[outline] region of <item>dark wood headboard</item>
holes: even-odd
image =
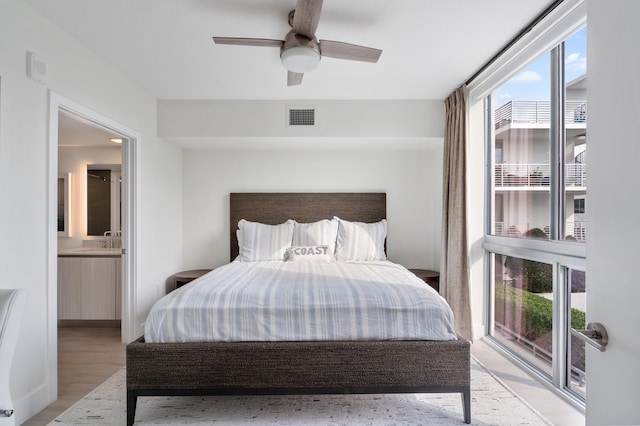
[[[386,193],[230,193],[230,258],[232,262],[239,254],[236,232],[238,223],[241,219],[268,224],[279,224],[284,222],[288,219],[293,219],[301,223],[308,223],[337,216],[345,220],[365,222],[376,222],[386,218]]]

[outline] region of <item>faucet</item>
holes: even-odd
[[[106,231],[105,231],[103,236],[106,237],[108,236],[109,238],[109,249],[112,249],[113,247],[113,235],[112,231],[108,231],[110,230]]]

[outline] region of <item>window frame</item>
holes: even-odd
[[[552,388],[579,409],[585,409],[585,400],[570,389],[571,373],[567,347],[570,343],[569,323],[570,297],[567,275],[569,269],[586,270],[586,244],[564,240],[565,214],[565,192],[563,183],[565,138],[566,134],[564,122],[564,41],[586,24],[586,2],[582,0],[565,0],[486,68],[467,84],[469,91],[469,111],[481,102],[484,111],[483,134],[484,142],[484,217],[482,242],[483,260],[478,267],[482,272],[478,274],[483,278],[483,289],[484,333],[491,345],[500,345],[489,336],[493,326],[494,294],[492,282],[492,255],[496,254],[519,257],[549,264],[553,266],[553,323],[564,326],[554,327],[552,373],[550,378],[527,362],[506,351],[505,355],[527,368],[541,380],[549,382]],[[556,64],[552,79],[552,113],[556,121],[550,129],[551,135],[550,163],[552,171],[551,182],[550,216],[554,218],[550,223],[550,240],[539,240],[493,235],[494,204],[492,188],[493,177],[493,114],[490,95],[494,90],[545,52],[552,52],[551,57]]]

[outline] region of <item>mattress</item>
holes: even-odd
[[[154,304],[145,323],[145,341],[152,343],[266,341],[404,340],[456,340],[452,311],[444,299],[434,290],[402,266],[389,261],[347,262],[286,262],[280,261],[246,262],[235,261],[216,269],[165,296]]]

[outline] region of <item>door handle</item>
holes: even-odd
[[[608,335],[606,330],[604,326],[600,323],[588,323],[586,330],[576,330],[571,327],[571,334],[575,337],[584,342],[589,344],[597,349],[601,352],[604,352],[608,343]]]

